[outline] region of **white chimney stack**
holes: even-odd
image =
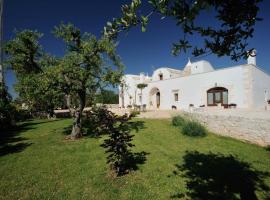
[[[140,83],[144,83],[145,81],[145,75],[142,71],[140,74]]]
[[[249,53],[248,58],[247,60],[248,64],[256,65],[256,50],[254,49]]]

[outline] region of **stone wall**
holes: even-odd
[[[184,115],[191,117],[196,119],[207,127],[211,131],[216,133],[220,135],[227,136],[245,141],[263,146],[270,146],[270,118],[265,119],[259,118],[249,118],[241,116],[230,116],[214,115],[210,115],[203,113],[184,113]]]

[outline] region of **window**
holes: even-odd
[[[177,103],[178,99],[179,101],[178,96],[179,98],[178,93],[174,93],[174,99]]]
[[[228,91],[223,91],[222,95],[223,97],[223,104],[228,104]]]
[[[217,104],[221,104],[221,105],[226,107],[228,104],[228,90],[226,88],[220,87],[214,87],[216,88],[212,88],[207,91],[207,102],[208,106],[216,106]]]
[[[162,80],[163,80],[163,74],[159,74],[159,79]]]
[[[139,99],[140,103],[142,103],[142,96],[140,94]]]
[[[217,103],[221,103],[221,93],[220,92],[216,92],[215,95],[215,102]]]
[[[209,93],[207,94],[208,100],[208,105],[213,105],[214,104],[213,97],[213,93]]]

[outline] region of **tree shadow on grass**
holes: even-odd
[[[102,122],[96,124],[92,124],[88,122],[84,122],[82,130],[83,134],[85,137],[94,138],[99,138],[103,135],[109,134],[110,132],[110,131],[104,122],[100,121]],[[145,122],[143,121],[131,121],[127,123],[129,124],[128,125],[127,129],[131,131],[132,130],[136,131],[137,132],[140,130],[145,128]],[[65,135],[70,135],[72,130],[72,125],[70,125],[64,128],[62,133]]]
[[[129,173],[129,172],[138,170],[139,168],[138,164],[139,165],[141,164],[145,164],[145,163],[147,159],[146,156],[151,154],[143,151],[142,152],[138,152],[134,153],[130,152],[127,158],[122,164],[121,169],[117,176],[122,176]]]
[[[187,152],[184,158],[184,163],[181,165],[176,165],[177,169],[173,174],[186,178],[186,185],[188,192],[184,193],[178,193],[170,197],[173,198],[184,198],[189,199],[212,200],[257,200],[256,191],[261,191],[265,194],[269,194],[269,187],[263,182],[269,175],[269,173],[256,170],[248,163],[239,160],[235,157],[231,155],[227,156],[220,154],[212,154],[214,153],[204,154],[196,151],[194,152]],[[264,198],[269,200],[269,195]]]
[[[27,140],[27,138],[21,136],[21,132],[22,133],[29,130],[34,129],[36,125],[45,123],[49,123],[52,121],[34,121],[30,120],[23,123],[21,123],[14,127],[9,129],[10,130],[0,130],[0,156],[4,156],[13,153],[21,152],[22,151],[26,148],[32,144],[33,143],[26,142]]]
[[[20,136],[20,133],[24,131],[26,131],[32,129],[32,128],[25,124],[22,124],[8,130],[1,130],[0,133],[0,156],[4,156],[13,153],[20,152],[30,145],[30,144],[25,142],[27,139],[24,137]]]
[[[106,122],[102,122],[95,124],[85,123],[83,126],[84,131],[84,135],[88,137],[99,138],[103,135],[111,134],[110,133],[111,131],[109,126],[107,126]],[[126,129],[126,131],[135,131],[137,132],[142,129],[145,128],[144,123],[146,122],[142,121],[131,121],[127,122],[125,127]]]

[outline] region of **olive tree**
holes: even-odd
[[[60,88],[55,87],[54,78],[54,72],[50,69],[58,63],[57,59],[47,54],[43,51],[39,41],[42,36],[42,34],[36,31],[28,30],[24,30],[16,33],[15,37],[7,42],[4,49],[6,54],[6,60],[5,62],[6,66],[11,68],[15,73],[17,81],[15,85],[15,89],[19,96],[22,101],[26,104],[30,111],[37,112],[43,111],[48,113],[50,117],[53,115],[54,108],[62,104],[63,104],[63,94]]]
[[[60,64],[56,67],[55,72],[58,76],[57,78],[58,82],[66,96],[67,105],[73,118],[73,124],[72,131],[70,135],[70,139],[75,139],[82,136],[82,118],[83,110],[86,104],[86,94],[93,96],[102,88],[107,85],[116,86],[120,81],[122,74],[123,65],[121,64],[120,60],[115,51],[116,46],[114,42],[104,37],[98,39],[94,36],[88,33],[81,33],[81,31],[72,24],[67,24],[61,23],[60,25],[54,28],[54,32],[55,36],[62,39],[66,45],[66,54],[61,60]],[[88,100],[88,105],[91,106],[94,104],[94,97],[92,102]]]

